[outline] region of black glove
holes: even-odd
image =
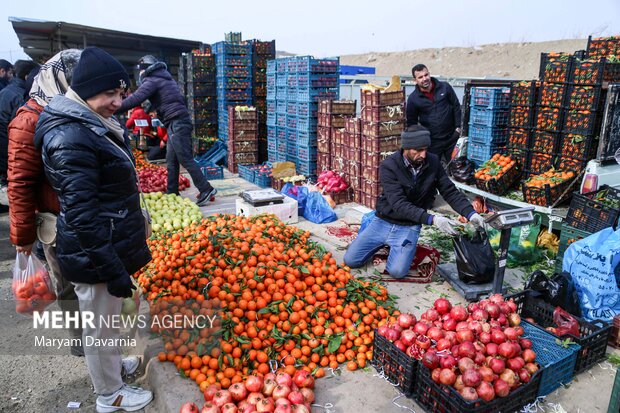
[[[129,275],[122,275],[121,277],[111,280],[107,282],[107,289],[109,293],[113,296],[123,298],[131,297],[133,294],[133,290],[136,290],[136,287],[132,281]]]

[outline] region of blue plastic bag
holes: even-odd
[[[361,234],[372,221],[375,217],[376,215],[376,211],[372,211],[367,213],[363,215],[360,228],[357,235]]]
[[[617,279],[620,273],[620,228],[616,232],[611,228],[606,228],[570,245],[564,255],[562,263],[563,271],[569,272],[572,276],[582,309],[583,317],[590,321],[598,319],[609,321],[616,315],[620,313],[620,290],[617,285]]]
[[[303,216],[310,221],[319,224],[328,223],[337,220],[337,216],[332,208],[319,192],[309,192],[307,195]]]
[[[298,201],[298,215],[304,216],[304,212],[307,198],[309,192],[307,187],[303,186],[299,186],[289,183],[287,183],[282,187],[281,192],[282,194],[294,199]]]

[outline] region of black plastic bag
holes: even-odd
[[[540,293],[542,299],[546,302],[554,306],[558,306],[570,313],[576,316],[581,316],[581,310],[577,293],[570,273],[564,272],[558,274],[554,274],[551,278],[547,278],[542,271],[537,270],[529,277],[525,285],[525,289],[534,291]]]
[[[453,240],[457,269],[460,280],[468,284],[480,284],[489,282],[493,279],[495,271],[495,255],[484,230],[477,230],[472,237],[466,234],[454,238]]]
[[[475,166],[474,162],[470,160],[465,156],[461,156],[451,161],[448,167],[448,171],[449,175],[457,181],[464,183],[472,183],[476,180],[474,178]]]

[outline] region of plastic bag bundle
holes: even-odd
[[[489,282],[493,279],[495,271],[495,255],[484,230],[480,230],[471,235],[464,234],[454,238],[453,242],[457,268],[459,279],[468,284],[480,284]]]

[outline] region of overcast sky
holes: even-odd
[[[319,57],[361,53],[398,51],[447,46],[465,47],[502,42],[540,41],[577,38],[586,38],[591,34],[597,36],[620,35],[620,0],[437,0],[433,1],[403,0],[382,1],[358,0],[354,2],[333,0],[291,1],[278,1],[150,0],[146,1],[118,0],[8,0],[0,8],[0,57],[11,61],[25,57],[11,24],[8,20],[9,16],[52,21],[60,21],[115,30],[212,43],[222,40],[226,31],[241,31],[244,38],[275,39],[277,49],[297,54],[310,54]]]

